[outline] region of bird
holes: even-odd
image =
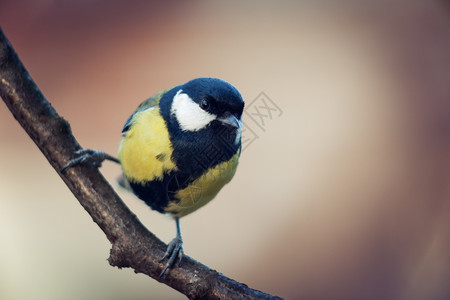
[[[208,77],[200,77],[164,90],[142,102],[128,119],[123,128],[117,158],[100,151],[89,149],[83,149],[77,152],[78,157],[68,162],[61,170],[64,171],[79,164],[84,164],[99,167],[105,159],[120,163],[123,171],[118,184],[132,192],[152,209],[164,214],[169,214],[176,222],[176,236],[169,244],[160,262],[168,259],[159,276],[161,277],[179,264],[183,256],[182,239],[179,219],[195,211],[213,199],[226,184],[230,182],[236,171],[241,152],[242,116],[244,108],[244,101],[239,91],[231,84],[221,79]]]

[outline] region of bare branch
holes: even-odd
[[[171,271],[170,275],[163,278],[157,278],[165,264],[158,262],[166,249],[166,245],[144,227],[118,196],[97,169],[82,167],[73,168],[62,174],[60,170],[69,160],[74,158],[74,153],[81,148],[73,136],[68,122],[58,115],[56,111],[43,95],[31,78],[0,28],[0,95],[16,119],[36,144],[81,204],[106,235],[112,246],[110,253],[109,262],[112,266],[133,268],[136,272],[146,274],[151,277],[174,288],[192,299],[281,299],[250,288],[229,278],[186,256],[182,260],[180,266]]]

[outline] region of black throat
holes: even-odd
[[[213,121],[204,128],[198,131],[182,131],[176,119],[170,112],[170,104],[178,89],[175,88],[164,95],[160,102],[161,114],[166,121],[173,150],[172,158],[180,171],[192,178],[195,179],[202,175],[205,171],[216,166],[221,163],[227,161],[233,157],[241,147],[240,138],[237,138],[238,131],[233,127],[227,126],[216,120]]]

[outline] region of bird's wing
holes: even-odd
[[[154,107],[159,105],[159,102],[162,96],[173,88],[173,87],[170,88],[162,91],[154,95],[146,100],[140,104],[133,114],[129,117],[124,126],[122,130],[122,136],[125,136],[127,132],[131,126],[132,125],[134,116],[139,113],[150,108]]]

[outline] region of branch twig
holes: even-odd
[[[36,144],[84,208],[103,231],[112,245],[110,253],[109,262],[112,266],[133,268],[136,272],[145,274],[172,287],[192,299],[281,299],[247,287],[229,278],[186,256],[178,267],[171,271],[170,275],[163,278],[157,278],[164,265],[158,261],[163,255],[166,245],[144,227],[118,196],[97,169],[82,167],[73,168],[63,174],[59,171],[73,156],[75,151],[82,149],[73,136],[68,122],[58,115],[56,111],[45,98],[31,78],[7,39],[0,27],[0,95],[16,119]]]

